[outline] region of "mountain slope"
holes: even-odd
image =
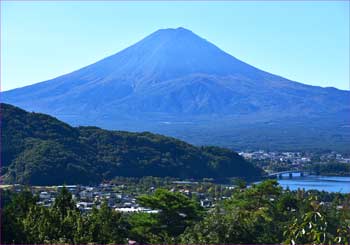
[[[94,183],[117,176],[169,176],[185,178],[196,178],[211,177],[215,178],[232,177],[240,177],[251,179],[261,177],[261,171],[232,151],[216,147],[196,147],[176,139],[149,133],[133,133],[118,131],[108,131],[93,127],[82,127],[74,128],[48,115],[27,112],[7,104],[1,104],[2,120],[2,171],[4,183],[22,183],[38,185],[63,184],[81,184]]]
[[[185,28],[159,30],[139,42],[120,52],[96,63],[69,74],[41,83],[3,93],[3,100],[30,110],[48,113],[64,118],[75,117],[78,122],[85,123],[80,113],[85,111],[88,117],[97,118],[104,114],[114,118],[116,113],[124,115],[132,111],[136,113],[155,113],[160,112],[174,116],[179,115],[195,115],[255,113],[272,117],[280,117],[281,112],[285,115],[305,115],[309,113],[318,114],[336,112],[349,107],[350,92],[329,88],[314,87],[298,83],[267,73],[238,60]]]
[[[226,53],[214,45],[190,31],[183,28],[159,30],[126,49],[105,59],[74,72],[40,83],[2,93],[3,102],[10,103],[31,111],[47,113],[74,125],[95,125],[107,128],[140,131],[149,130],[185,138],[194,131],[187,127],[185,134],[179,134],[183,127],[190,124],[206,127],[213,125],[230,125],[222,131],[234,128],[238,125],[276,121],[283,123],[304,120],[306,128],[311,121],[328,119],[324,122],[328,128],[336,124],[336,135],[344,124],[344,118],[350,116],[350,92],[336,89],[311,86],[299,83],[265,72],[245,63]],[[175,125],[170,130],[167,124]],[[222,132],[218,137],[224,138]]]

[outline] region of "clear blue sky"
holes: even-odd
[[[181,26],[191,30],[237,58],[266,71],[303,83],[322,86],[331,86],[349,90],[349,1],[312,2],[293,1],[247,2],[112,2],[65,2],[31,2],[27,1],[11,2],[1,1],[1,69],[2,91],[50,79],[75,70],[121,50],[136,42],[158,29]]]

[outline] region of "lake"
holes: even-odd
[[[333,192],[350,193],[350,177],[332,176],[320,176],[308,175],[310,176],[299,177],[301,176],[291,178],[285,177],[278,179],[279,184],[284,188],[289,187],[290,190],[295,190],[305,188],[303,189],[308,190],[313,189],[321,191]]]

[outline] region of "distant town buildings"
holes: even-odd
[[[83,212],[90,212],[95,207],[100,209],[102,202],[106,201],[109,207],[117,211],[125,213],[141,212],[148,213],[156,213],[160,211],[156,210],[152,210],[145,207],[141,207],[137,202],[137,195],[123,193],[117,190],[125,189],[125,185],[104,184],[106,183],[95,186],[69,185],[65,186],[71,194],[76,203],[76,207]],[[54,202],[59,192],[64,186],[36,187],[32,187],[33,194],[37,195],[39,199],[38,204],[49,208]],[[205,193],[201,193],[189,190],[185,187],[181,187],[182,183],[184,185],[198,184],[198,182],[183,181],[173,182],[174,186],[180,187],[176,191],[188,196],[196,195],[201,205],[206,208],[213,207],[215,201]],[[14,190],[18,192],[22,191],[21,186],[14,186]],[[149,188],[149,193],[153,192],[155,187]],[[175,192],[175,188],[169,190]]]
[[[336,152],[321,153],[309,152],[278,152],[272,151],[272,152],[261,150],[256,151],[243,151],[238,154],[246,159],[257,163],[257,165],[261,167],[268,172],[272,170],[271,167],[275,167],[275,170],[283,170],[283,168],[288,168],[289,170],[293,170],[301,169],[312,164],[333,163],[346,163],[350,164],[350,157]]]

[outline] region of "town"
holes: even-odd
[[[334,151],[322,153],[310,152],[284,152],[257,150],[259,151],[243,151],[239,152],[239,155],[252,162],[263,169],[268,173],[289,170],[303,170],[310,169],[314,165],[321,164],[332,164],[336,163],[341,164],[350,164],[350,158],[349,154],[342,154]]]
[[[140,179],[132,178],[118,178],[111,182],[88,186],[78,185],[42,186],[30,186],[31,192],[39,198],[37,204],[46,207],[51,207],[54,202],[56,197],[63,187],[67,188],[75,202],[78,209],[84,212],[90,212],[94,207],[99,208],[102,202],[106,201],[109,207],[117,211],[124,213],[142,212],[147,213],[157,213],[159,210],[153,210],[140,206],[137,201],[138,196],[146,194],[151,194],[158,188],[164,188],[174,192],[179,192],[191,198],[195,198],[203,208],[209,208],[214,207],[216,202],[231,197],[234,187],[233,185],[227,185],[215,184],[206,179],[202,182],[152,177],[144,177]],[[15,192],[20,192],[29,187],[21,185],[10,185],[3,189],[10,189]]]

